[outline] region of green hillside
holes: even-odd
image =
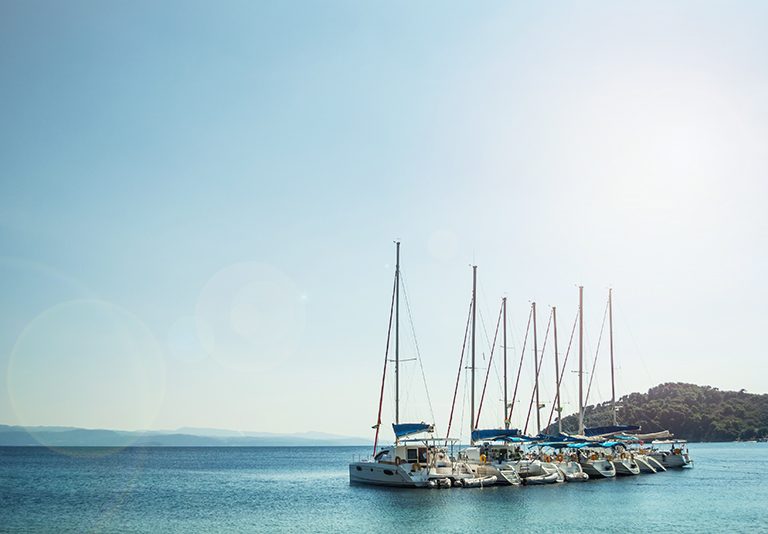
[[[651,388],[646,394],[634,393],[624,396],[619,400],[618,419],[619,424],[640,424],[643,432],[670,430],[676,437],[696,441],[721,441],[748,440],[768,436],[768,394],[751,394],[744,391],[721,391],[717,388],[683,383],[666,383]],[[610,402],[588,406],[585,410],[585,426],[597,426],[612,424]],[[563,418],[563,427],[566,432],[576,432],[579,416],[575,414]],[[549,430],[556,430],[556,425]]]

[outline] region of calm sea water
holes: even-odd
[[[152,448],[94,449],[0,448],[0,530],[12,532],[104,532],[347,531],[406,531],[485,532],[520,530],[527,532],[768,532],[768,444],[693,444],[690,448],[696,467],[664,473],[583,483],[527,487],[495,487],[478,489],[423,490],[391,489],[349,485],[347,465],[354,455],[370,453],[368,448],[343,447],[277,448]]]

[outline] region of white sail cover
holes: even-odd
[[[640,440],[645,441],[663,439],[667,439],[673,437],[673,434],[668,431],[669,430],[665,430],[660,432],[643,434],[632,434],[632,437],[636,438]]]

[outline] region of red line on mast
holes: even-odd
[[[465,331],[464,339],[462,347],[460,360],[454,392],[446,434],[446,438],[450,436],[450,432],[457,394],[462,368],[465,352],[469,329],[469,325],[471,317],[471,310],[472,304],[470,303]]]
[[[490,371],[497,338],[501,321],[503,309],[503,302],[500,308],[496,327],[493,341],[488,362],[488,366],[485,377],[484,384],[478,409],[477,416],[475,420],[475,426],[478,426],[483,403]]]
[[[528,322],[524,339],[520,361],[518,368],[514,391],[512,401],[509,408],[509,413],[507,418],[511,423],[511,419],[516,398],[521,372],[523,361],[525,355],[525,351],[531,323],[532,311],[529,314]]]
[[[393,314],[394,314],[394,308],[396,285],[398,280],[396,275],[393,287],[387,337],[384,362],[380,393],[380,397],[377,420],[375,437],[373,451],[373,456],[376,455],[377,446],[381,422],[381,417],[386,374],[391,335]]]

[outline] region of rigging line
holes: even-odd
[[[507,329],[509,337],[507,346],[505,348],[513,353],[516,349],[516,344],[514,332],[511,326],[512,324],[509,310],[507,310],[507,318],[505,326]],[[503,392],[508,386],[508,376],[498,377],[498,370],[496,370],[500,385],[500,391]],[[502,407],[502,421],[506,422],[507,406],[503,404]],[[502,366],[504,365],[502,361]]]
[[[491,344],[484,318],[481,307],[477,309],[480,316],[480,319],[484,337],[485,337],[486,343],[490,351]],[[479,287],[481,293],[483,298],[485,303],[489,299],[485,299],[485,291],[484,293],[482,282],[480,282]],[[483,360],[485,360],[485,353],[482,353]]]
[[[503,391],[504,386],[502,376],[503,378],[503,370],[501,374],[499,371],[499,366],[504,364],[499,364],[498,357],[493,363],[494,374],[497,380],[498,390],[501,394]],[[504,415],[506,411],[506,407],[502,406],[502,421]],[[504,399],[498,399],[503,400]]]
[[[464,385],[463,390],[462,409],[461,413],[459,437],[459,444],[463,438],[464,427],[466,408],[468,403],[469,389],[468,385],[469,379],[469,373],[464,372]]]
[[[509,407],[508,417],[506,419],[507,422],[511,422],[511,419],[514,406],[518,389],[523,361],[525,355],[525,351],[531,323],[532,315],[532,308],[529,314],[528,322],[522,348],[519,366],[518,365],[517,377],[515,382],[515,386],[513,394],[512,401]],[[505,406],[505,410],[507,409]]]
[[[606,320],[608,309],[608,304],[606,301],[606,306],[601,327],[599,336],[598,338],[596,352],[591,371],[590,378],[584,402],[585,407],[588,403],[589,396],[591,389],[591,387],[595,372],[596,365]]]
[[[504,390],[503,371],[501,373],[499,370],[500,365],[503,369],[503,359],[500,363],[498,358],[493,361],[493,370],[497,381],[498,389],[500,395]],[[502,406],[502,420],[503,422],[506,412],[506,406]],[[502,353],[504,349],[502,344]],[[503,402],[503,399],[499,399],[499,400]],[[503,306],[503,302],[502,302],[501,306]],[[510,320],[507,318],[507,322]],[[503,313],[503,307],[502,308]],[[506,347],[509,348],[509,346]]]
[[[415,329],[410,306],[408,296],[405,278],[401,269],[400,274],[402,281],[403,291],[412,334],[423,381],[430,412],[432,424],[435,425],[435,420],[434,413],[428,388],[419,347],[418,341],[416,336]]]
[[[388,328],[382,378],[378,411],[374,444],[373,453],[374,457],[376,455],[376,451],[381,423],[381,419],[385,382],[391,336],[393,315],[394,315],[394,307],[397,279],[397,275],[393,284],[393,289],[392,293]]]
[[[502,317],[503,305],[500,305],[499,312],[492,345],[491,346],[489,360],[480,401],[476,418],[475,419],[475,426],[479,426],[479,421],[484,399],[486,391],[487,383],[491,368],[499,329]]]
[[[514,323],[514,318],[508,306],[507,314],[508,338],[508,344],[507,348],[512,349],[517,346],[517,338],[515,330],[513,327]]]
[[[490,362],[489,360],[489,370],[492,365],[493,369],[494,375],[496,379],[498,387],[499,392],[503,391],[502,373],[499,372],[499,357],[494,360],[491,358],[494,361]],[[502,406],[502,418],[507,408],[503,407]]]
[[[536,386],[532,393],[523,434],[527,434],[527,430],[533,405],[537,386],[538,388],[538,381],[543,361],[543,357],[544,355],[552,321],[552,314],[550,310],[550,314],[541,351],[541,356],[535,355],[538,360],[538,364],[535,375]],[[539,410],[540,406],[537,406],[537,410]]]
[[[469,330],[471,315],[472,303],[470,302],[462,347],[458,371],[453,396],[446,434],[446,437],[449,437],[451,428],[455,405],[461,374],[462,372],[463,360],[465,353]]]
[[[643,352],[638,344],[631,328],[631,321],[620,312],[617,314],[613,314],[620,319],[621,326],[626,326],[625,332],[628,332],[636,354],[642,365],[646,375],[650,383],[654,384],[658,383],[651,374],[647,366]],[[614,311],[617,308],[614,302]]]
[[[484,336],[486,340],[486,344],[488,345],[489,349],[491,345],[489,335],[488,337],[487,329],[481,309],[478,309],[478,313],[480,317],[480,320]],[[483,360],[485,360],[485,352],[481,352]]]
[[[559,393],[564,375],[568,358],[571,348],[578,320],[578,312],[577,313],[573,325],[564,359],[563,363],[562,370],[559,374],[557,381],[557,391],[549,416],[546,429],[552,424],[552,419],[555,406],[560,399],[560,395]],[[562,417],[561,412],[558,417]],[[556,370],[557,373],[560,370]]]

